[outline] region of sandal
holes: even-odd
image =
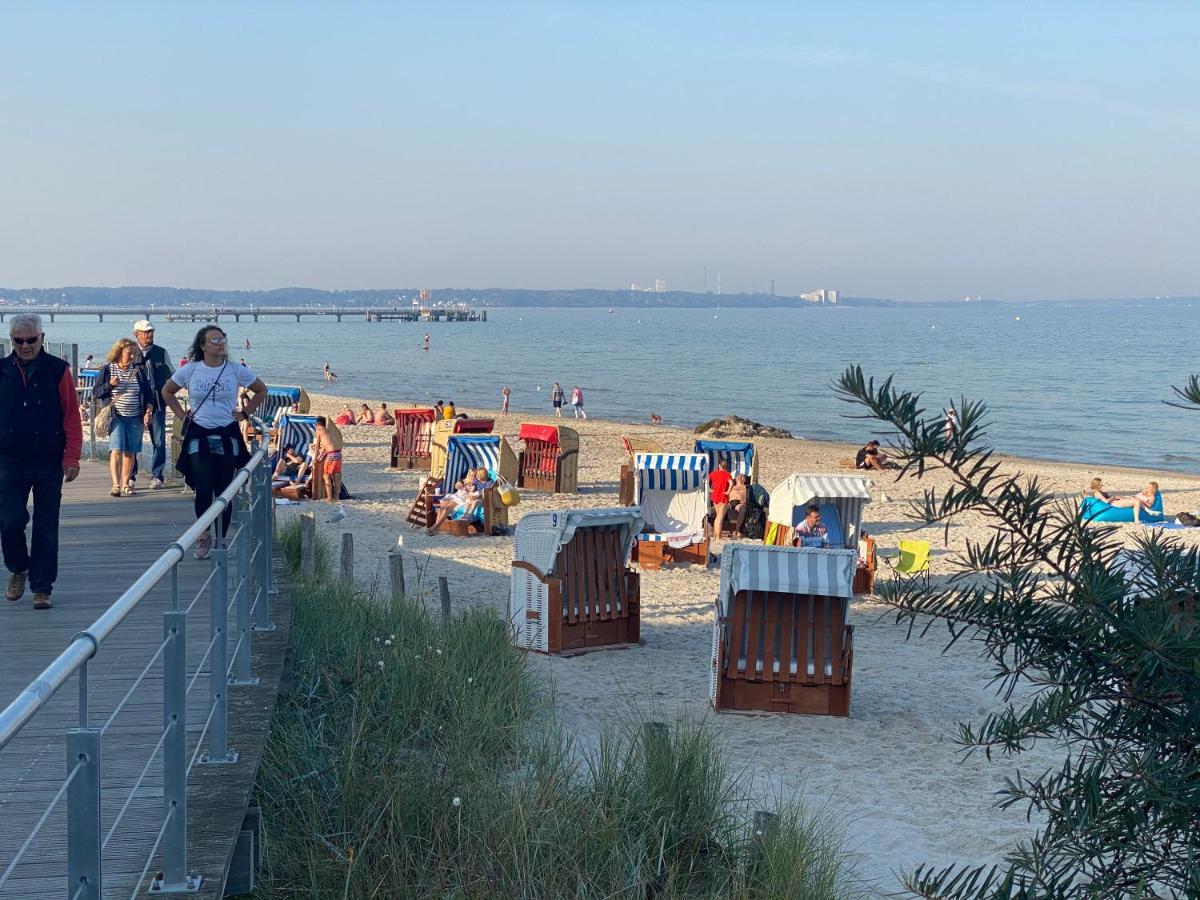
[[[194,549],[194,557],[201,560],[208,558],[211,550],[211,539],[210,535],[206,533],[197,539]]]
[[[121,488],[118,486],[113,486],[108,493],[112,497],[120,497],[122,494]]]
[[[124,496],[134,496],[134,489],[132,485],[127,483],[121,490],[121,494]]]

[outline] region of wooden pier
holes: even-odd
[[[242,307],[158,306],[126,306],[65,305],[47,306],[7,304],[0,306],[0,322],[4,322],[7,317],[21,313],[36,313],[54,323],[59,316],[95,316],[102,323],[106,316],[117,318],[142,318],[172,322],[220,322],[222,318],[240,322],[243,317],[256,322],[265,317],[294,317],[298,323],[304,318],[321,318],[341,321],[346,318],[377,322],[487,322],[487,310],[461,305],[421,307],[282,307],[254,306]]]

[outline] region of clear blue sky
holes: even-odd
[[[720,270],[725,291],[838,287],[846,294],[916,299],[1084,297],[1200,293],[1200,5],[1072,3],[585,4],[9,3],[0,16],[0,286],[159,284],[199,287],[622,287],[663,277],[670,288],[698,290]]]

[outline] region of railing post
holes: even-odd
[[[67,731],[67,771],[69,776],[78,764],[80,768],[69,787],[67,794],[67,897],[89,900],[101,900],[102,884],[102,840],[100,809],[101,775],[101,733],[99,729],[81,728]]]
[[[163,662],[163,725],[170,731],[164,742],[163,815],[172,817],[164,832],[162,844],[162,872],[151,882],[151,893],[196,893],[201,886],[202,877],[187,871],[187,779],[188,771],[186,713],[186,610],[171,610],[163,613],[163,631],[166,644]]]
[[[236,594],[235,598],[237,627],[234,669],[229,684],[241,686],[257,684],[260,680],[252,675],[251,658],[251,591],[252,577],[251,566],[252,516],[244,501],[249,491],[248,487],[246,493],[239,493],[235,503],[235,518],[238,536],[236,548],[237,566]]]
[[[202,757],[202,762],[210,764],[226,764],[238,762],[238,753],[228,747],[227,719],[228,711],[228,550],[223,547],[209,551],[214,573],[210,591],[210,635],[213,645],[209,658],[210,672],[209,684],[212,719],[209,731],[209,752]]]
[[[271,592],[273,541],[271,526],[273,501],[271,494],[271,473],[268,459],[264,458],[253,474],[257,480],[256,503],[254,509],[255,535],[258,545],[256,584],[256,604],[254,608],[254,631],[275,631],[275,626],[270,620],[269,600]]]

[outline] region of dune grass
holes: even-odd
[[[292,569],[294,675],[289,693],[280,700],[259,775],[258,795],[264,811],[265,863],[256,897],[383,898],[800,898],[822,900],[854,895],[840,831],[831,820],[782,804],[772,827],[755,834],[743,774],[731,770],[713,733],[693,721],[674,722],[669,731],[630,725],[605,735],[593,751],[581,751],[556,721],[551,701],[491,610],[468,610],[444,626],[416,603],[380,601],[327,578],[329,547],[318,548],[318,578],[304,581],[294,571],[299,558],[299,523],[289,523],[281,535]]]

